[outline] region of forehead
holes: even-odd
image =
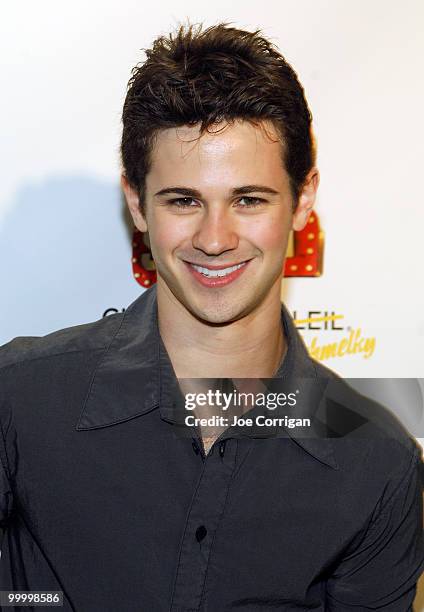
[[[194,180],[201,182],[228,182],[241,181],[245,184],[252,183],[253,178],[269,181],[283,179],[285,174],[282,159],[282,143],[277,131],[270,121],[262,121],[255,124],[248,121],[238,120],[231,123],[223,122],[214,125],[201,134],[200,124],[175,127],[159,131],[156,136],[151,158],[150,170],[147,176],[147,180],[156,184],[170,181],[175,185]]]

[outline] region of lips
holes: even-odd
[[[191,262],[184,262],[194,279],[204,286],[211,287],[218,287],[226,285],[237,279],[245,270],[251,260],[246,260],[246,261],[228,265],[212,266],[203,266],[195,264]]]
[[[242,267],[246,262],[240,262],[242,263],[220,268],[212,268],[199,266],[194,264],[190,264],[193,268],[202,274],[210,278],[224,277]]]

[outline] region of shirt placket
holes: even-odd
[[[205,458],[197,446],[197,454],[203,459],[203,468],[188,513],[181,545],[170,612],[194,612],[200,609],[210,557],[216,532],[222,518],[231,481],[236,465],[237,439],[226,439],[215,443]],[[196,452],[196,442],[193,448]]]

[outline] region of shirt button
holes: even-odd
[[[198,527],[195,534],[196,538],[196,539],[199,543],[205,538],[207,534],[207,529],[205,528],[206,527],[202,525]]]

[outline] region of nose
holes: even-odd
[[[209,255],[218,255],[228,250],[232,250],[237,248],[239,243],[239,238],[236,229],[236,222],[231,217],[231,212],[218,206],[215,208],[212,206],[207,209],[199,220],[199,223],[193,236],[192,241],[193,247],[200,250]]]

